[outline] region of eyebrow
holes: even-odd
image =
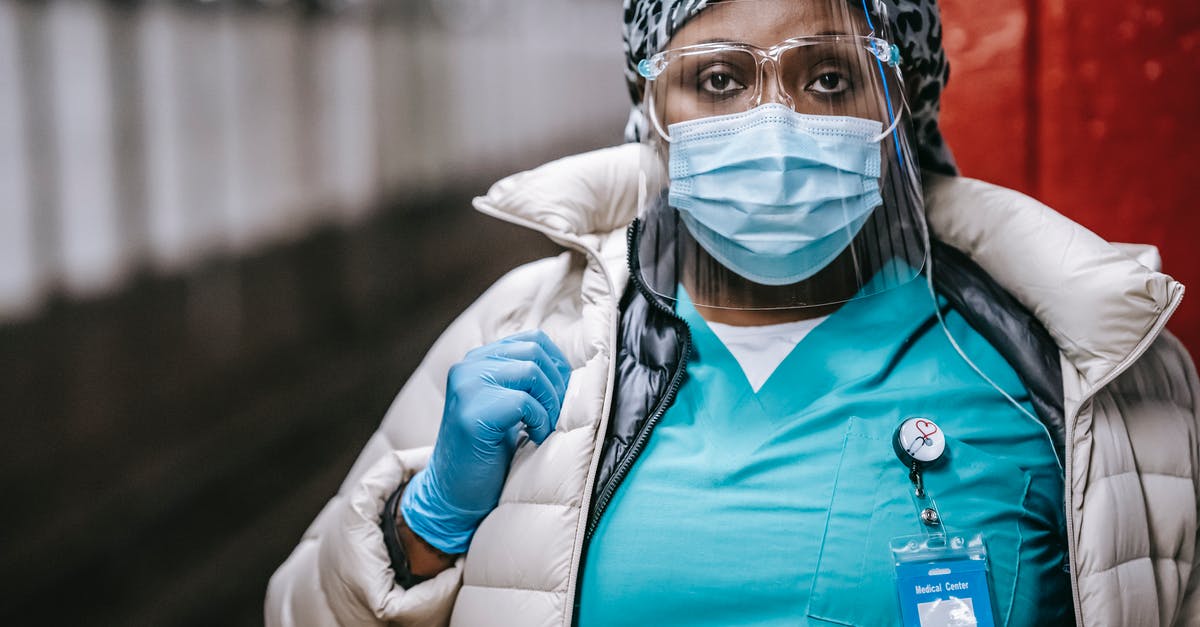
[[[687,45],[725,44],[735,44],[746,43],[726,38],[714,37],[698,41]],[[835,30],[828,30],[808,35],[803,35],[798,37],[817,36],[851,36],[851,33]]]
[[[689,45],[723,44],[741,43],[725,38],[710,38],[695,42]]]

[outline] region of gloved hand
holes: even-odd
[[[400,508],[407,526],[432,546],[449,554],[464,553],[479,523],[497,504],[523,426],[531,440],[540,445],[555,429],[570,374],[570,366],[558,347],[540,330],[519,333],[471,351],[449,371],[443,417],[429,465],[413,477],[405,489]]]

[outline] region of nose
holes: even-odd
[[[769,103],[778,103],[783,104],[794,110],[795,104],[788,90],[784,87],[781,76],[781,71],[777,61],[773,58],[767,57],[760,62],[759,71],[759,92],[756,106]]]

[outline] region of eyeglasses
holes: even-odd
[[[900,107],[893,105],[893,97],[900,99],[899,48],[878,37],[842,35],[814,35],[787,39],[767,49],[745,43],[718,41],[685,46],[660,52],[639,62],[638,73],[650,83],[647,88],[650,112],[657,127],[702,117],[744,112],[767,102],[780,102],[801,113],[823,115],[843,115],[880,121],[886,126],[892,123]]]

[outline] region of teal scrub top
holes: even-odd
[[[1027,625],[1072,621],[1070,583],[1064,571],[1062,474],[1048,434],[1040,423],[1015,408],[961,359],[942,332],[926,282],[919,280],[877,295],[847,303],[803,339],[755,394],[736,361],[681,292],[676,311],[691,327],[694,350],[683,386],[607,508],[588,546],[580,586],[578,624],[582,627],[633,625],[889,625],[901,621],[889,543],[892,537],[922,533],[907,471],[892,450],[891,438],[900,421],[913,416],[932,418],[947,437],[947,460],[923,474],[948,530],[983,532],[989,553],[994,602],[998,624]],[[995,349],[939,298],[947,326],[965,353],[1004,390],[1029,409],[1028,393],[1011,367]]]

